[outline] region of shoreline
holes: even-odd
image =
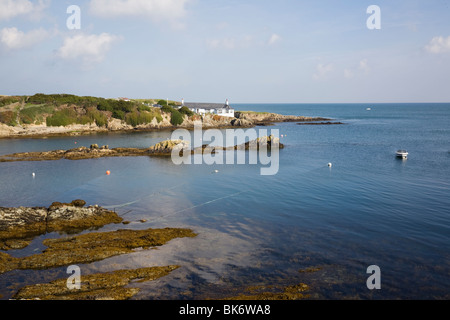
[[[111,224],[129,224],[114,212],[98,206],[83,207],[87,203],[83,200],[75,200],[70,203],[53,202],[49,207],[28,207],[0,208],[0,275],[13,271],[22,270],[47,270],[81,264],[87,264],[120,255],[128,254],[141,250],[150,250],[160,247],[177,238],[193,238],[197,236],[192,229],[178,228],[167,228],[161,229],[149,228],[141,230],[115,228],[115,231],[96,231],[102,227]],[[67,279],[54,280],[46,284],[27,284],[20,286],[15,293],[11,292],[11,299],[22,300],[81,300],[90,299],[126,300],[131,298],[139,292],[140,288],[131,288],[125,287],[134,280],[143,281],[152,281],[169,274],[181,266],[175,265],[167,265],[125,270],[118,270],[108,273],[100,273],[84,276],[79,290],[72,290],[67,284]],[[61,237],[44,239],[42,243],[47,249],[29,255],[21,256],[12,255],[7,252],[21,250],[28,247],[35,238],[57,231]]]
[[[127,269],[119,268],[108,271],[100,271],[80,276],[80,287],[75,289],[69,286],[68,278],[52,277],[51,270],[58,268],[75,267],[79,264],[88,264],[105,260],[112,257],[129,254],[144,250],[151,251],[163,246],[175,239],[183,239],[196,238],[199,234],[190,228],[116,228],[112,231],[97,231],[101,227],[110,224],[129,224],[115,213],[96,205],[85,207],[86,202],[82,200],[75,200],[70,203],[53,202],[49,207],[29,207],[0,208],[0,217],[3,222],[0,226],[0,260],[0,276],[9,272],[17,272],[29,270],[38,270],[50,273],[38,282],[23,281],[16,283],[3,293],[7,295],[7,299],[22,300],[131,300],[142,290],[131,284],[152,281],[168,276],[175,270],[186,267],[180,264],[151,265],[144,267]],[[309,285],[295,277],[286,280],[284,284],[272,284],[262,285],[258,283],[248,286],[239,286],[228,292],[219,293],[220,300],[299,300],[310,299],[314,293]],[[25,249],[36,237],[57,231],[61,236],[41,240],[46,249],[29,255],[17,256],[7,252]],[[299,270],[297,274],[316,272],[319,268]],[[106,212],[110,215],[100,222],[96,218]],[[206,293],[207,299],[214,299],[215,294]],[[147,220],[140,220],[139,223],[146,224]],[[6,298],[0,294],[0,300]],[[55,227],[49,229],[51,223]]]
[[[41,139],[49,137],[71,137],[92,135],[97,134],[120,133],[165,132],[163,131],[172,132],[178,129],[194,130],[195,121],[187,119],[182,125],[174,126],[166,121],[159,124],[154,123],[150,123],[133,127],[124,123],[120,123],[116,120],[111,121],[105,126],[100,127],[95,124],[89,124],[85,125],[75,124],[57,127],[51,127],[43,125],[10,126],[0,123],[0,139]],[[309,122],[314,122],[318,123],[333,120],[321,117],[307,117],[301,116],[283,115],[272,113],[267,113],[261,114],[249,112],[240,112],[236,118],[230,118],[220,117],[219,119],[209,116],[205,116],[202,122],[202,129],[222,129],[253,128],[259,126],[269,126],[275,123],[294,122],[306,123]]]

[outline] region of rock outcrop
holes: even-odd
[[[20,300],[29,300],[33,299],[46,300],[126,300],[131,298],[139,292],[140,288],[131,288],[127,286],[134,280],[138,282],[152,281],[168,275],[173,271],[179,268],[179,266],[169,265],[171,266],[142,268],[130,270],[119,270],[112,272],[86,275],[82,277],[79,290],[69,289],[67,285],[67,279],[59,279],[49,283],[30,285],[19,290],[13,297],[13,299]]]
[[[62,232],[71,233],[93,228],[99,228],[107,224],[114,223],[120,223],[123,219],[113,212],[98,206],[94,206],[84,207],[85,203],[83,200],[75,200],[71,203],[64,203],[54,202],[49,208],[41,207],[29,208],[25,207],[11,208],[0,208],[0,250],[20,249],[26,247],[33,238],[39,235],[51,232]]]
[[[243,112],[236,112],[236,118],[244,123],[250,123],[254,125],[263,125],[268,123],[279,122],[306,122],[329,121],[330,119],[319,117],[309,117],[301,116],[283,115],[274,113],[262,112],[257,112],[245,111]]]
[[[190,142],[182,140],[168,140],[160,142],[149,148],[117,148],[111,149],[107,146],[99,147],[95,144],[89,148],[83,147],[67,150],[60,150],[41,152],[33,152],[19,153],[8,155],[0,156],[0,162],[31,161],[43,161],[67,159],[68,160],[77,160],[99,158],[103,157],[152,156],[171,156],[174,150],[182,155],[183,152],[198,153],[198,152],[209,153],[213,150],[230,150],[237,149],[241,150],[256,149],[267,146],[269,148],[277,146],[281,149],[285,146],[280,143],[279,139],[272,136],[261,137],[253,141],[248,142],[245,144],[232,147],[212,147],[204,146],[198,149],[192,150]]]
[[[173,151],[181,153],[186,149],[190,150],[190,142],[182,140],[167,140],[156,144],[148,149],[149,153],[155,155],[171,155]]]
[[[42,242],[48,248],[41,253],[18,258],[0,251],[0,274],[6,272],[17,269],[23,270],[28,269],[44,269],[98,261],[114,256],[133,252],[136,248],[142,248],[146,249],[163,245],[174,238],[194,237],[197,235],[189,229],[166,228],[164,229],[130,230],[121,230],[106,232],[94,232],[78,235],[73,237],[57,239],[47,239]]]

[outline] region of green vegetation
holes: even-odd
[[[98,110],[97,108],[93,107],[87,110],[87,112],[86,117],[90,120],[89,123],[91,123],[95,122],[99,127],[103,127],[107,125],[108,121],[108,118],[106,114]]]
[[[106,126],[111,118],[119,119],[134,127],[144,124],[150,123],[156,118],[158,122],[163,121],[160,108],[150,107],[158,100],[148,99],[144,99],[128,101],[84,96],[84,97],[66,94],[45,94],[39,93],[32,96],[0,96],[0,122],[11,126],[15,126],[21,124],[40,124],[45,123],[49,126],[67,126],[73,124],[90,124],[94,123],[101,127]],[[181,109],[181,113],[172,107],[174,107],[180,104],[171,100],[167,106],[167,100],[160,100],[156,103],[163,105],[165,112],[171,114],[171,121],[174,126],[183,123],[184,114],[191,116],[192,114],[188,108]],[[5,111],[1,111],[2,106]]]
[[[16,122],[17,116],[17,112],[10,111],[0,112],[0,122],[9,126],[17,126],[17,120]]]
[[[77,123],[79,122],[75,109],[61,109],[63,110],[56,111],[52,116],[47,118],[46,120],[47,126],[66,126]]]
[[[170,106],[163,106],[161,109],[162,112],[169,113],[171,114],[171,124],[175,126],[180,125],[183,123],[184,119],[184,115],[177,110]]]
[[[195,116],[195,113],[191,111],[188,107],[184,106],[183,107],[179,109],[179,111],[180,113],[188,116],[189,117],[193,116],[194,114]]]
[[[180,125],[184,122],[184,118],[182,114],[177,110],[174,110],[171,117],[171,124],[175,126]]]
[[[22,101],[22,97],[14,96],[0,96],[0,108],[2,107],[16,103],[18,103]]]
[[[50,106],[43,104],[45,105],[38,105],[36,106],[28,104],[24,107],[26,108],[21,109],[19,115],[19,119],[22,124],[39,124],[44,123],[44,115],[47,114],[52,114],[54,108]]]
[[[160,100],[156,103],[159,105],[164,107],[165,105],[167,108],[168,105],[166,100]]]
[[[141,111],[143,112],[136,111],[129,113],[125,116],[125,119],[126,123],[134,127],[144,124],[151,123],[156,116],[156,118],[159,124],[163,119],[159,111],[159,110],[155,111]]]

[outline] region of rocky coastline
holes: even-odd
[[[0,208],[0,275],[13,271],[24,270],[48,270],[100,261],[114,256],[132,253],[136,250],[148,250],[162,246],[176,238],[193,238],[198,235],[191,230],[179,228],[147,229],[120,229],[104,232],[94,230],[108,224],[127,224],[118,215],[97,205],[86,207],[84,200],[75,200],[70,203],[53,202],[48,208],[42,207],[28,208],[24,207],[10,208]],[[130,300],[141,290],[131,284],[156,280],[167,276],[183,266],[177,265],[167,265],[165,266],[152,266],[133,269],[121,269],[102,273],[82,274],[78,288],[69,287],[69,278],[60,278],[44,283],[36,283],[21,285],[9,295],[12,300]],[[291,285],[267,285],[239,288],[235,294],[224,299],[228,300],[289,300],[308,299],[310,288],[307,284],[296,282]],[[47,248],[40,252],[29,255],[10,255],[8,251],[23,250],[36,236],[55,231],[66,235],[59,237],[47,238],[41,242]],[[308,270],[298,272],[313,272],[320,269]]]
[[[191,230],[176,228],[152,229],[139,230],[123,229],[106,232],[98,232],[94,230],[109,224],[115,224],[124,223],[122,218],[114,212],[105,209],[97,205],[85,207],[85,200],[75,200],[70,203],[63,203],[55,202],[48,208],[39,207],[31,208],[20,207],[14,208],[0,208],[0,275],[15,270],[44,270],[76,264],[83,264],[102,260],[113,256],[130,253],[137,249],[148,249],[161,246],[173,239],[198,236]],[[129,270],[118,270],[113,272],[88,275],[84,276],[79,290],[70,290],[67,286],[67,279],[57,280],[50,283],[25,286],[13,295],[13,299],[72,300],[82,300],[105,299],[121,300],[128,299],[135,295],[140,289],[126,287],[132,280],[151,281],[167,275],[181,266],[170,265]],[[21,250],[27,247],[34,238],[52,232],[56,232],[76,235],[42,240],[46,249],[39,253],[18,257],[8,254],[9,250]],[[88,233],[78,234],[86,230],[93,231]]]
[[[149,123],[140,125],[134,127],[123,122],[117,119],[110,119],[105,126],[99,126],[95,124],[74,124],[66,126],[54,127],[43,124],[37,124],[9,126],[0,122],[0,138],[38,138],[56,136],[75,136],[114,132],[122,132],[126,133],[137,132],[160,131],[166,130],[171,131],[182,128],[185,129],[193,129],[197,120],[192,119],[186,116],[182,124],[177,126],[172,125],[169,117],[163,117],[161,123],[155,120]],[[318,117],[310,117],[283,115],[272,113],[237,112],[235,118],[221,117],[220,116],[208,115],[203,116],[201,121],[203,129],[207,129],[246,128],[282,122],[309,122],[330,121],[330,119]]]

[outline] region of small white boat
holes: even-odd
[[[400,158],[405,159],[408,157],[409,153],[405,150],[399,150],[396,152],[396,156]]]
[[[367,111],[371,111],[371,108],[369,107],[370,108],[366,108]]]

